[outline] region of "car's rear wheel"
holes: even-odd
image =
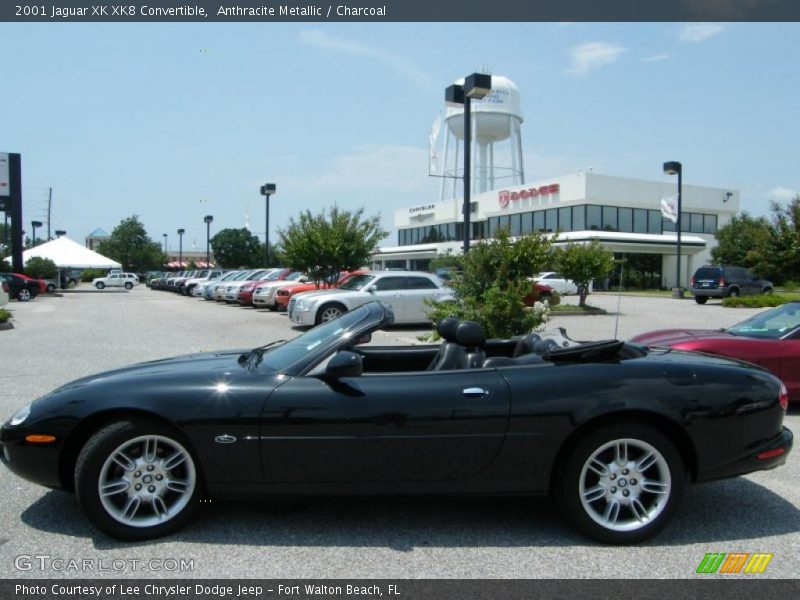
[[[706,303],[708,299],[708,297],[704,296],[695,296],[694,299],[696,303],[702,305]]]
[[[331,303],[322,306],[317,312],[315,322],[318,324],[330,321],[339,317],[347,311],[346,307],[338,303]]]
[[[772,294],[773,292],[773,288],[769,287],[765,287],[762,291],[763,294]]]
[[[616,544],[637,543],[654,535],[669,521],[676,509],[685,488],[686,475],[681,455],[667,437],[652,427],[635,423],[619,423],[602,428],[588,435],[570,451],[558,475],[554,491],[560,508],[567,519],[582,533],[600,542]]]
[[[111,424],[95,433],[80,452],[75,469],[75,487],[79,504],[93,525],[105,533],[118,539],[133,540],[150,539],[171,533],[184,526],[199,502],[201,485],[199,470],[184,438],[167,426],[136,419]]]
[[[51,283],[48,283],[47,286],[46,290],[48,293],[52,293],[55,292],[56,288],[55,284]]]
[[[130,290],[133,288],[133,284],[130,282],[125,282],[124,287],[126,290]]]
[[[29,301],[32,297],[30,290],[26,288],[21,288],[17,295],[18,302],[25,302]]]
[[[740,296],[740,292],[738,288],[732,288],[729,293],[729,296],[732,297],[738,297]]]
[[[104,289],[105,285],[103,282],[97,282],[96,284],[96,288],[100,290]]]

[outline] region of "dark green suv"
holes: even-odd
[[[709,298],[737,297],[743,295],[753,295],[773,292],[773,283],[758,277],[745,268],[732,266],[705,266],[699,268],[691,279],[691,290],[697,304],[705,304]]]

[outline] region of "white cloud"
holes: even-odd
[[[605,42],[590,42],[571,48],[569,51],[571,61],[571,65],[567,72],[572,75],[579,76],[584,76],[592,71],[617,61],[626,50],[623,46]]]
[[[767,195],[769,199],[779,202],[783,202],[788,201],[792,199],[798,195],[798,191],[788,188],[781,186],[777,186],[768,191]]]
[[[641,61],[647,63],[662,61],[668,59],[671,55],[668,53],[660,53],[647,56],[642,58]]]
[[[304,30],[298,33],[299,40],[302,44],[327,50],[365,57],[380,63],[390,68],[416,85],[425,88],[431,87],[432,83],[430,77],[424,72],[402,58],[361,42],[337,37],[331,36],[319,30]]]
[[[679,37],[681,41],[689,43],[699,43],[723,32],[727,26],[723,23],[690,23],[683,26],[679,33]]]

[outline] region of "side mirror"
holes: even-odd
[[[340,351],[328,362],[325,373],[326,377],[337,379],[343,377],[356,377],[361,375],[363,371],[362,357],[356,353],[348,351]]]

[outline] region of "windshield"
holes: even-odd
[[[285,279],[285,281],[294,281],[302,277],[304,273],[300,272],[295,272],[288,275]]]
[[[371,275],[356,275],[347,279],[340,287],[340,289],[347,290],[351,290],[358,291],[362,289],[372,281],[376,278]]]
[[[282,371],[299,360],[306,357],[311,353],[324,352],[342,341],[342,333],[354,327],[366,318],[370,310],[363,306],[346,313],[341,317],[315,327],[306,333],[270,351],[264,355],[261,365],[277,371]]]
[[[249,281],[259,280],[263,276],[267,274],[267,270],[257,270],[253,272],[246,279]]]
[[[756,315],[726,330],[731,334],[749,337],[772,339],[779,339],[796,329],[800,328],[800,302],[791,302]]]
[[[281,269],[275,269],[268,273],[264,278],[264,280],[273,281],[277,280],[283,272],[283,270]]]

